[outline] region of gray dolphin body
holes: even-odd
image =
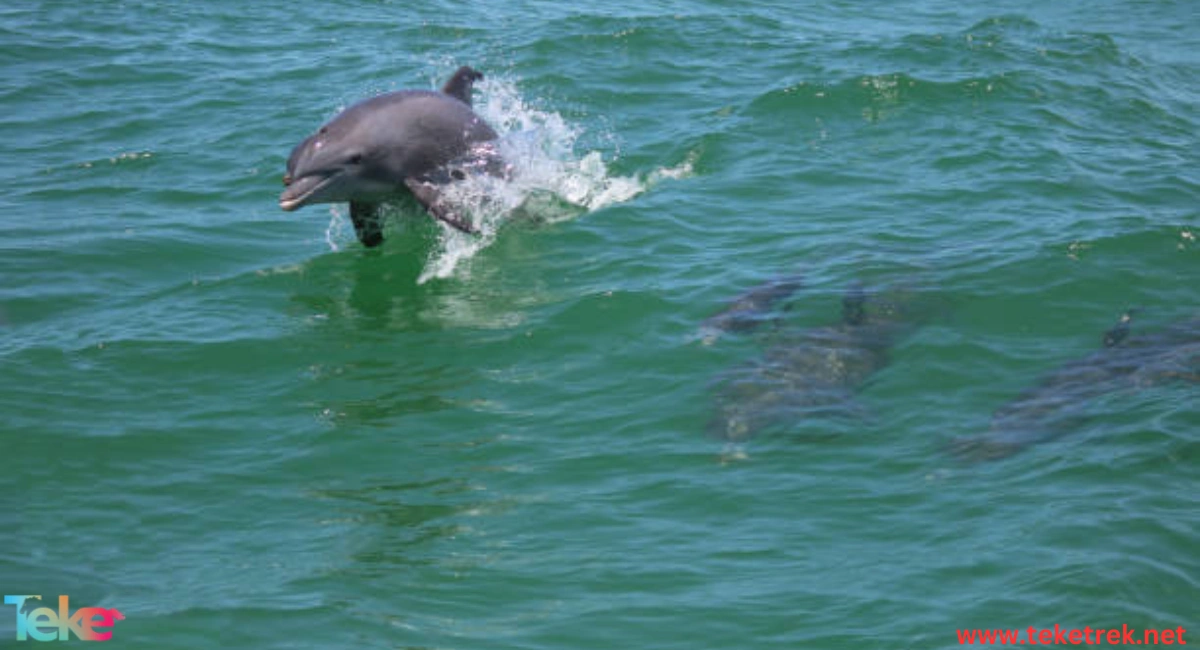
[[[1083,357],[1068,362],[1042,377],[1040,381],[994,412],[989,431],[980,435],[959,437],[950,442],[949,452],[963,460],[976,461],[996,460],[1013,455],[1032,445],[1056,439],[1078,429],[1079,425],[1089,419],[1088,406],[1094,400],[1108,394],[1151,387],[1174,381],[1200,382],[1200,317],[1185,320],[1158,331],[1139,335],[1130,335],[1130,315],[1126,314],[1103,337],[1104,347]]]
[[[858,410],[854,404],[854,395],[872,375],[887,365],[891,348],[913,332],[933,313],[933,303],[912,292],[895,291],[884,294],[870,294],[856,287],[843,298],[843,320],[837,325],[780,333],[761,357],[735,368],[720,378],[715,412],[708,425],[709,432],[715,437],[732,441],[742,441],[769,427],[823,415],[854,415]]]
[[[286,187],[278,202],[283,210],[292,211],[309,204],[349,202],[351,217],[359,240],[370,248],[383,242],[379,204],[410,193],[436,218],[464,232],[474,232],[475,228],[441,197],[441,186],[464,177],[464,171],[478,170],[493,173],[501,164],[494,145],[497,135],[471,108],[472,83],[483,76],[467,66],[461,67],[440,91],[406,90],[384,94],[352,105],[299,144],[291,151],[284,180]]]
[[[770,280],[740,295],[722,310],[705,320],[699,328],[699,337],[704,345],[711,345],[725,332],[749,332],[756,329],[776,315],[774,309],[777,304],[787,299],[803,286],[803,278],[799,275],[789,275]]]

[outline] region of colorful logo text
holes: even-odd
[[[106,641],[112,638],[112,631],[101,631],[96,628],[111,628],[116,621],[124,620],[124,615],[116,609],[89,607],[80,608],[74,614],[70,613],[68,596],[60,594],[58,612],[49,607],[30,607],[41,602],[41,597],[36,595],[4,595],[4,604],[16,606],[16,639],[21,642],[31,638],[37,641],[68,641],[72,633],[82,641]]]

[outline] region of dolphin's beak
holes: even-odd
[[[328,184],[335,176],[314,174],[297,178],[288,178],[289,183],[280,196],[279,205],[285,211],[292,211],[304,206],[313,198],[316,193]]]

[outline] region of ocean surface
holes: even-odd
[[[123,648],[680,648],[952,648],[969,628],[1186,628],[1200,628],[1200,286],[1200,10],[1195,0],[1085,2],[721,3],[702,0],[635,2],[58,2],[31,0],[0,6],[0,593],[120,610],[108,647]],[[343,108],[383,91],[438,87],[459,64],[482,70],[475,107],[501,134],[516,173],[473,213],[483,235],[450,233],[412,204],[391,206],[385,245],[368,251],[354,239],[345,204],[280,211],[281,178],[290,148]],[[869,371],[834,386],[835,413],[807,410],[798,394],[844,358],[814,342],[853,329],[855,298],[901,291],[935,304],[875,351]],[[768,424],[743,436],[720,424],[724,407]],[[15,606],[0,606],[0,647],[31,647],[16,640]],[[755,302],[765,286],[792,278],[794,291]],[[1136,364],[1113,380],[1107,358]],[[744,391],[727,388],[748,367]]]

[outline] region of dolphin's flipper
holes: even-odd
[[[375,247],[383,242],[382,223],[377,204],[354,201],[350,201],[350,216],[359,240],[368,248]]]
[[[474,82],[483,78],[483,74],[467,66],[461,66],[445,84],[442,89],[443,93],[460,100],[469,106],[472,106],[472,88]]]
[[[446,223],[462,232],[475,235],[478,231],[470,222],[465,220],[451,207],[441,200],[441,193],[438,186],[431,182],[413,178],[406,178],[404,182],[417,199],[433,217]]]

